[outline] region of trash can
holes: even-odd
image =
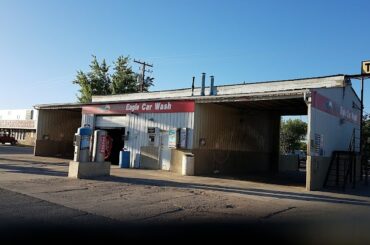
[[[194,154],[190,153],[186,153],[183,155],[182,164],[182,175],[186,175],[193,176],[194,174]]]
[[[120,150],[119,159],[119,167],[122,168],[129,168],[130,162],[130,151],[128,151],[124,149],[121,152]]]

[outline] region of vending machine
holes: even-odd
[[[110,136],[108,134],[106,130],[96,130],[94,131],[94,135],[93,152],[92,157],[93,162],[103,162],[110,156],[111,152],[112,144],[112,140]]]
[[[179,144],[178,142],[179,148],[186,149],[188,144],[188,128],[180,128],[179,130],[178,128],[179,140]]]
[[[148,132],[147,130],[148,138],[148,146],[159,146],[159,128],[155,127],[148,127]]]
[[[80,127],[75,134],[74,139],[74,161],[77,162],[89,162],[90,142],[92,133],[92,129],[88,127]]]

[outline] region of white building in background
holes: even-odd
[[[17,139],[18,143],[28,145],[34,145],[36,137],[36,130],[38,114],[38,110],[28,109],[16,109],[14,110],[0,110],[0,134],[9,134]]]

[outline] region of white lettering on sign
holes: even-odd
[[[137,104],[139,103],[131,104],[126,104],[125,109],[126,111],[130,111],[133,112],[141,110],[142,111],[152,111],[153,109],[156,111],[165,111],[170,110],[172,109],[172,105],[171,102],[164,102],[166,103],[161,102],[157,102],[155,103],[154,104],[154,109],[153,107],[153,103],[147,103]]]
[[[130,113],[164,113],[187,112],[194,112],[194,101],[160,101],[154,102],[137,102],[119,103],[115,103],[107,105],[96,105],[84,106],[82,109],[84,114],[112,114],[110,115],[117,114],[115,115]]]
[[[155,110],[171,110],[171,108],[172,106],[170,102],[164,103],[159,102],[155,103]]]
[[[126,104],[126,106],[125,110],[130,111],[132,112],[140,110],[139,109],[139,105],[137,104]]]
[[[104,154],[105,153],[106,143],[106,137],[105,135],[101,135],[100,138],[100,145],[99,149],[100,153]]]
[[[340,116],[345,119],[348,120],[355,122],[358,122],[359,120],[358,115],[352,111],[343,107],[344,106],[340,106]]]
[[[347,108],[337,103],[322,95],[315,91],[313,91],[312,96],[312,106],[317,109],[332,115],[354,123],[360,123],[360,116],[359,112],[351,108]]]
[[[142,105],[142,110],[147,111],[153,110],[152,109],[152,105],[144,103]]]

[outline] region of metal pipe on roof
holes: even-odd
[[[210,86],[210,90],[209,95],[214,95],[214,76],[210,76],[211,80]]]
[[[193,75],[192,84],[192,91],[191,96],[194,96],[194,87],[195,89],[194,85],[195,81],[195,77]]]
[[[201,92],[201,96],[204,96],[205,94],[205,81],[206,73],[202,73],[202,77]]]
[[[311,92],[308,90],[306,90],[303,95],[303,98],[306,104],[309,104],[311,101]]]

